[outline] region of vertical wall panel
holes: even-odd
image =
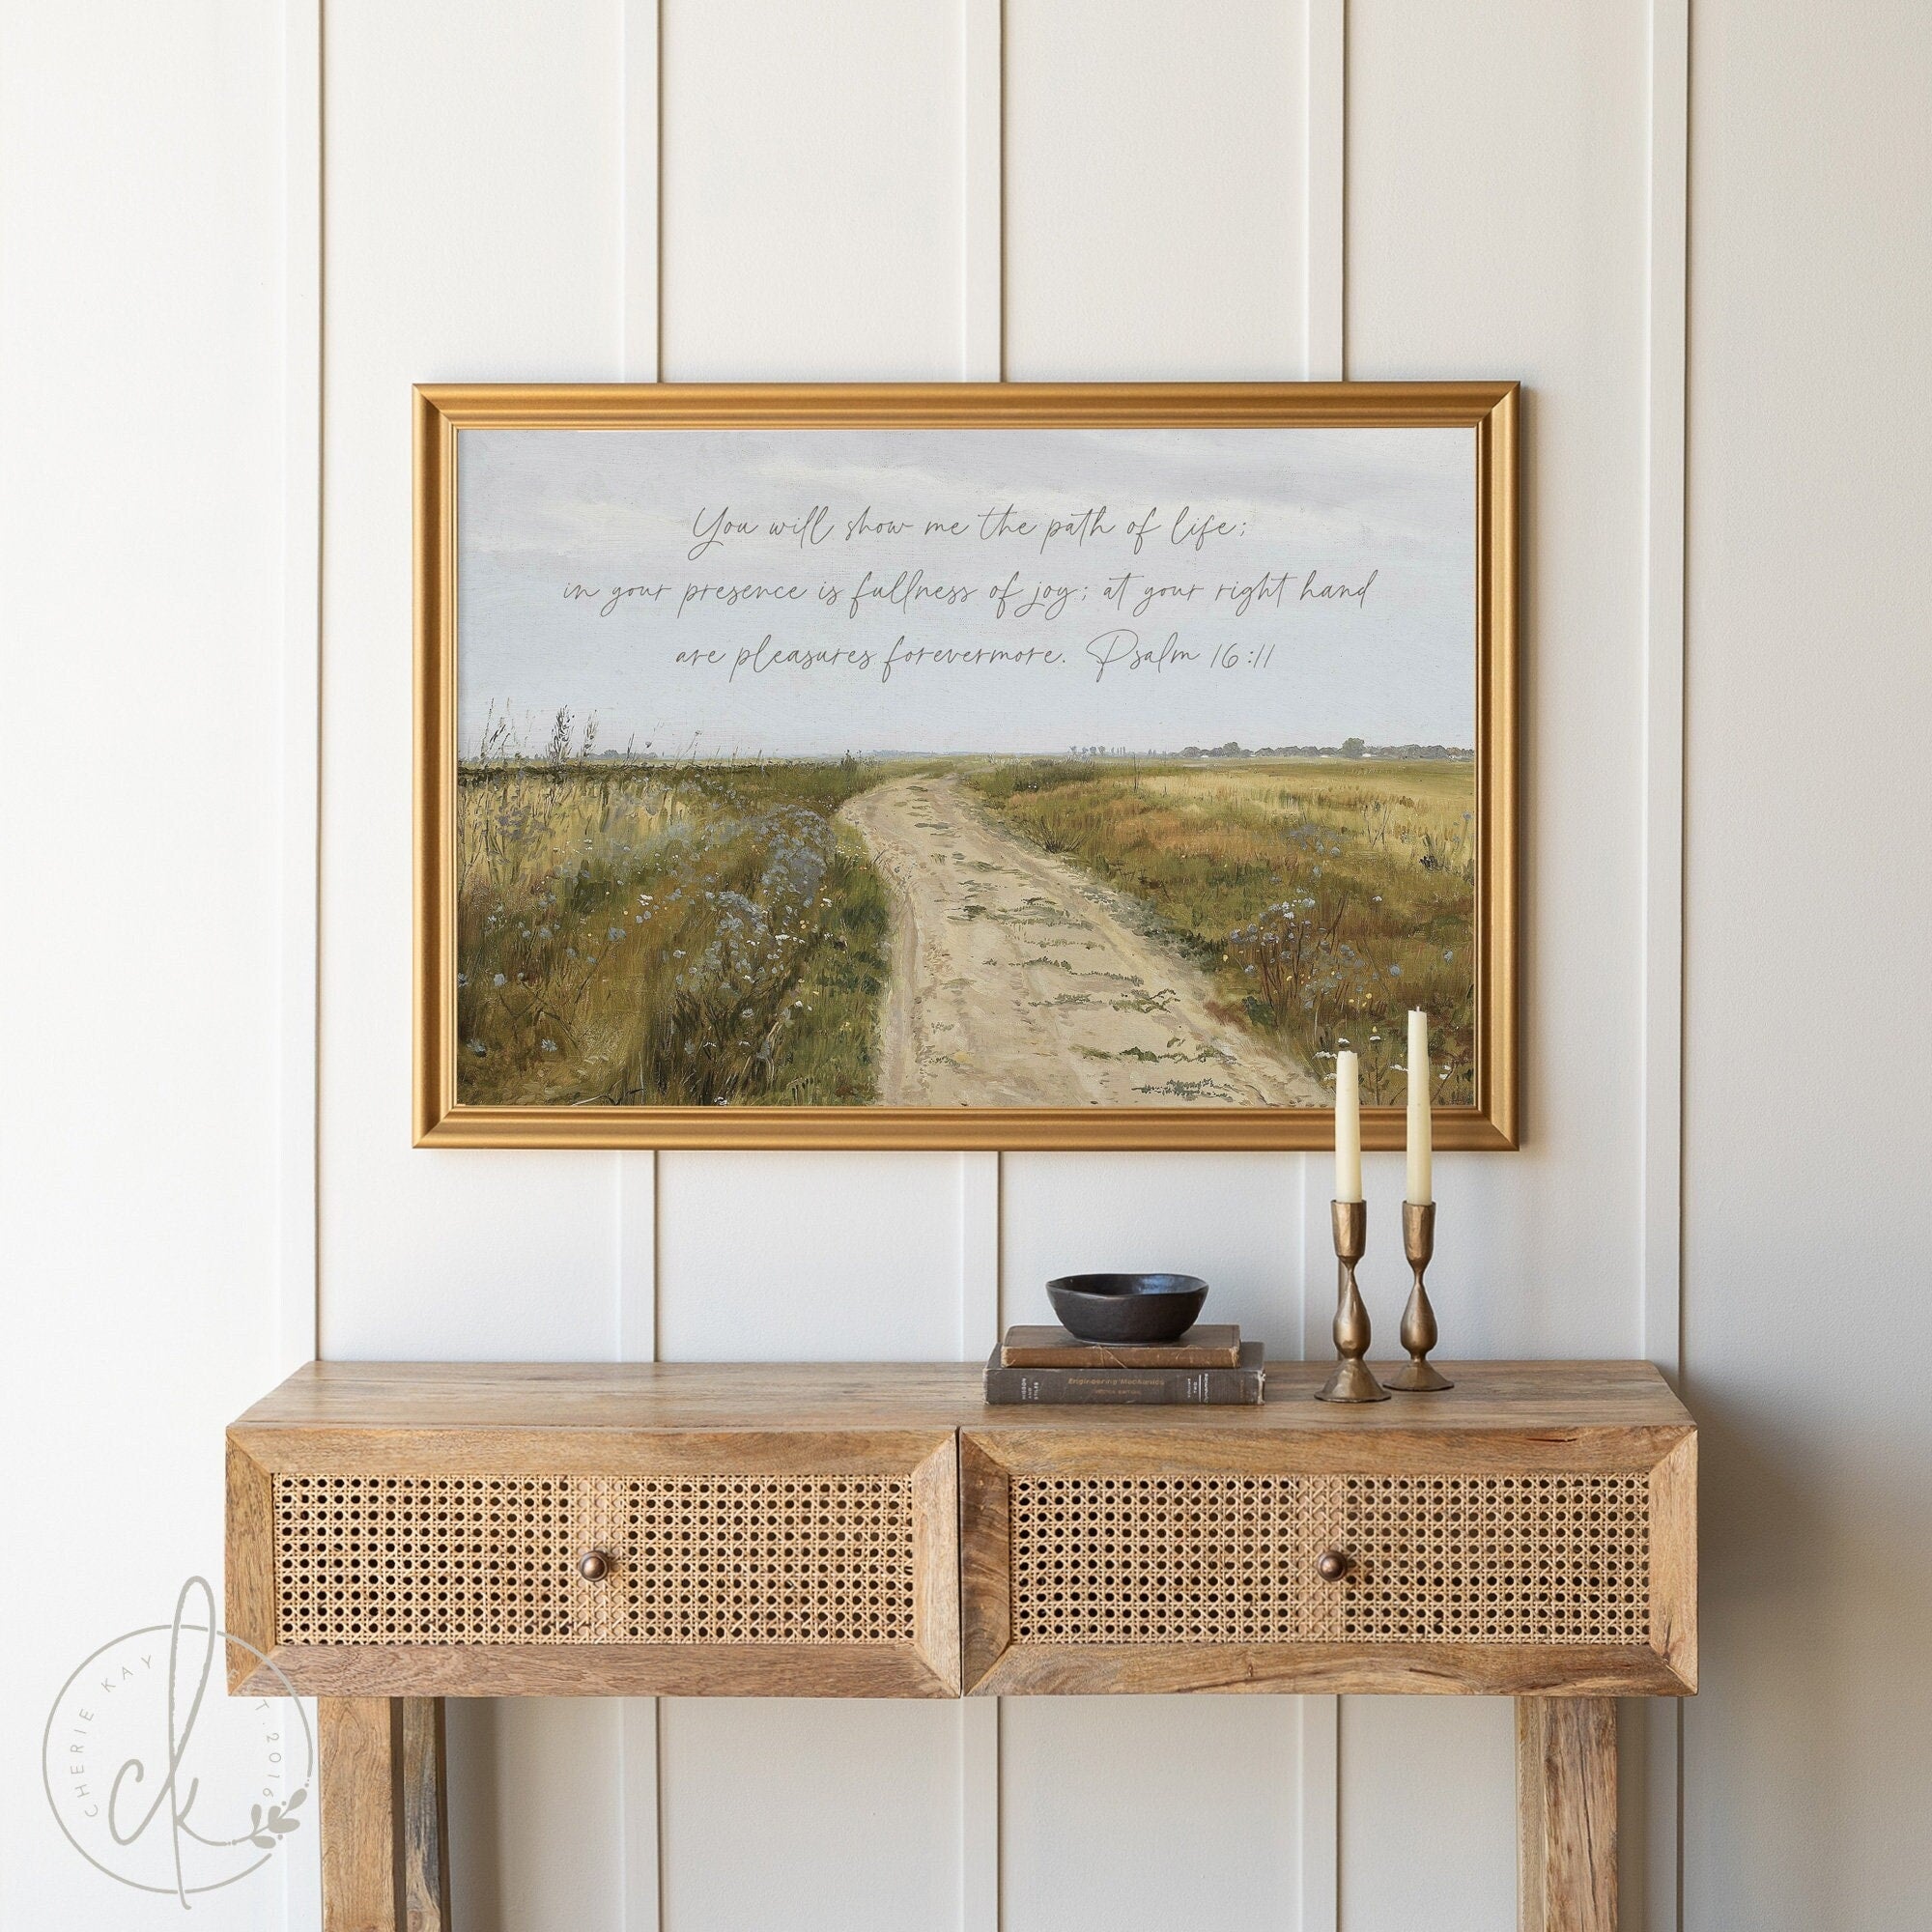
[[[575,0],[535,11],[510,4],[387,5],[329,0],[325,20],[325,331],[324,777],[321,1064],[322,1350],[331,1356],[599,1358],[615,1352],[613,1193],[607,1155],[415,1151],[409,1146],[411,712],[411,383],[429,380],[610,379],[618,373],[623,281],[620,24],[616,0]],[[615,1710],[561,1703],[452,1708],[451,1753],[461,1767],[452,1813],[456,1910],[464,1923],[493,1932],[532,1932],[558,1919],[592,1932],[617,1926],[622,1825]]]
[[[1297,1736],[1290,1699],[1244,1697],[1130,1697],[1004,1699],[1002,1764],[1009,1781],[1002,1834],[1002,1932],[1161,1932],[1179,1926],[1272,1928],[1293,1925]]]
[[[1693,1932],[1922,1926],[1932,1898],[1932,1438],[1922,1367],[1932,1350],[1924,1230],[1932,1044],[1922,1018],[1932,940],[1932,792],[1925,780],[1932,677],[1924,613],[1932,604],[1932,405],[1923,381],[1932,293],[1932,155],[1923,111],[1932,90],[1932,11],[1896,4],[1839,14],[1794,5],[1695,0],[1692,58],[1688,818],[1685,1354],[1690,1402],[1703,1422],[1704,1690],[1684,1715],[1685,1925]]]
[[[1283,379],[1300,374],[1303,356],[1303,14],[1297,0],[1229,0],[1182,9],[1147,0],[1007,0],[1007,374],[1013,380]]]
[[[662,370],[665,380],[949,379],[960,375],[966,264],[964,21],[957,8],[871,1],[828,10],[769,0],[663,0]],[[948,1705],[666,1701],[661,1704],[664,1918],[672,1928],[945,1926],[958,1922],[961,1889],[961,1713]],[[970,1315],[962,1302],[963,1161],[956,1155],[681,1154],[661,1156],[658,1341],[664,1358],[951,1358]]]
[[[961,338],[963,199],[962,29],[955,7],[858,0],[833,8],[779,4],[777,0],[663,0],[663,374],[667,380],[881,380],[956,377]]]
[[[1305,22],[1300,5],[1252,0],[1178,11],[1144,0],[1009,0],[1006,9],[1006,375],[1014,380],[1285,379],[1301,374],[1304,357]],[[1003,1890],[1008,1926],[1151,1925],[1209,1916],[1247,1917],[1280,1887],[1275,1921],[1294,1912],[1299,1726],[1292,1704],[1268,1698],[1236,1715],[1209,1699],[1115,1707],[1100,1699],[1047,1705],[1008,1699],[1003,1718]],[[1004,1158],[1003,1252],[1007,1320],[1045,1316],[1043,1279],[1074,1267],[1177,1267],[1210,1275],[1218,1290],[1210,1306],[1289,1353],[1298,1352],[1301,1179],[1294,1157],[1014,1154]],[[1070,1795],[1122,1787],[1173,1794],[1175,1764],[1199,1764],[1202,1812],[1175,1835],[1207,1851],[1200,1861],[1064,1828]]]
[[[662,1797],[665,1924],[678,1932],[708,1928],[805,1932],[934,1932],[957,1922],[960,1883],[958,1706],[942,1701],[870,1700],[661,1699],[666,1773]]]
[[[614,374],[621,289],[618,25],[615,0],[529,11],[510,4],[386,7],[370,0],[335,0],[326,29],[325,783],[322,1059],[323,1350],[333,1356],[593,1357],[611,1353],[611,1201],[608,1160],[600,1154],[417,1151],[409,1146],[412,703],[411,384],[431,380],[607,379]]]
[[[658,1355],[664,1360],[936,1360],[955,1355],[960,1317],[960,1156],[943,1153],[666,1153],[660,1155]]]
[[[1525,1151],[1508,1158],[1447,1155],[1436,1162],[1440,1236],[1433,1278],[1447,1354],[1628,1355],[1640,1350],[1642,843],[1645,499],[1646,9],[1638,0],[1577,11],[1520,0],[1469,11],[1355,0],[1349,16],[1348,359],[1351,379],[1509,375],[1525,382],[1522,612],[1525,646]],[[1449,1931],[1512,1922],[1510,1707],[1501,1700],[1458,1700],[1426,1713],[1345,1699],[1341,1792],[1343,1926],[1356,1932],[1411,1919]],[[1452,1848],[1465,1883],[1442,1888],[1425,1860],[1393,1857],[1422,1819],[1457,1821]]]
[[[0,1098],[0,1427],[6,1431],[8,1574],[0,1628],[0,1924],[133,1932],[180,1911],[92,1870],[57,1831],[41,1780],[41,1736],[61,1683],[99,1643],[168,1617],[185,1577],[221,1575],[221,1427],[278,1373],[279,867],[282,390],[280,33],[276,12],[186,0],[166,10],[89,0],[84,5],[0,8],[0,624],[6,747],[0,765],[0,998],[9,1023]],[[276,1873],[195,1900],[197,1929],[250,1932],[280,1922]],[[248,1761],[213,1754],[203,1817],[236,1817]]]
[[[612,1699],[450,1699],[447,1708],[452,1861],[451,1922],[461,1932],[630,1932],[620,1913],[618,1735],[623,1706]]]
[[[1340,1926],[1347,1932],[1399,1932],[1409,1926],[1435,1932],[1495,1932],[1516,1924],[1515,1755],[1514,1702],[1506,1698],[1355,1696],[1342,1699]]]

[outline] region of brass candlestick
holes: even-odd
[[[1388,1400],[1388,1394],[1366,1365],[1365,1358],[1371,1339],[1371,1322],[1356,1283],[1355,1268],[1365,1251],[1367,1213],[1365,1202],[1333,1201],[1331,1207],[1334,1245],[1338,1260],[1338,1308],[1332,1330],[1339,1362],[1319,1395],[1320,1400],[1340,1403],[1365,1403]]]
[[[1388,1388],[1408,1392],[1429,1392],[1448,1389],[1454,1384],[1425,1359],[1437,1342],[1437,1324],[1425,1284],[1425,1271],[1433,1256],[1435,1204],[1403,1203],[1403,1220],[1405,1254],[1412,1269],[1413,1284],[1401,1324],[1400,1337],[1411,1359],[1388,1377]]]

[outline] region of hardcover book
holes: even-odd
[[[1214,1368],[1009,1367],[1003,1365],[998,1346],[989,1356],[984,1378],[985,1401],[992,1406],[1051,1405],[1231,1406],[1260,1404],[1264,1386],[1263,1345],[1252,1341],[1240,1346],[1238,1366]]]
[[[1019,1368],[1236,1368],[1239,1363],[1240,1337],[1237,1324],[1197,1324],[1172,1342],[1127,1344],[1080,1341],[1058,1324],[1009,1326],[1000,1350],[1000,1366]]]

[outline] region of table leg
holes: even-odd
[[[1519,1932],[1615,1932],[1617,1921],[1617,1708],[1614,1699],[1590,1697],[1524,1697],[1517,1699],[1517,1749],[1519,1814]]]
[[[324,1932],[448,1932],[447,1818],[442,1699],[324,1698],[318,1701]]]

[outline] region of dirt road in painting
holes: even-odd
[[[929,777],[888,781],[847,801],[839,815],[862,833],[895,899],[878,1100],[890,1105],[1323,1105],[1316,1082],[1208,1009],[1208,979],[1142,926],[1137,908],[1092,877],[1021,840],[994,821],[954,778]]]

